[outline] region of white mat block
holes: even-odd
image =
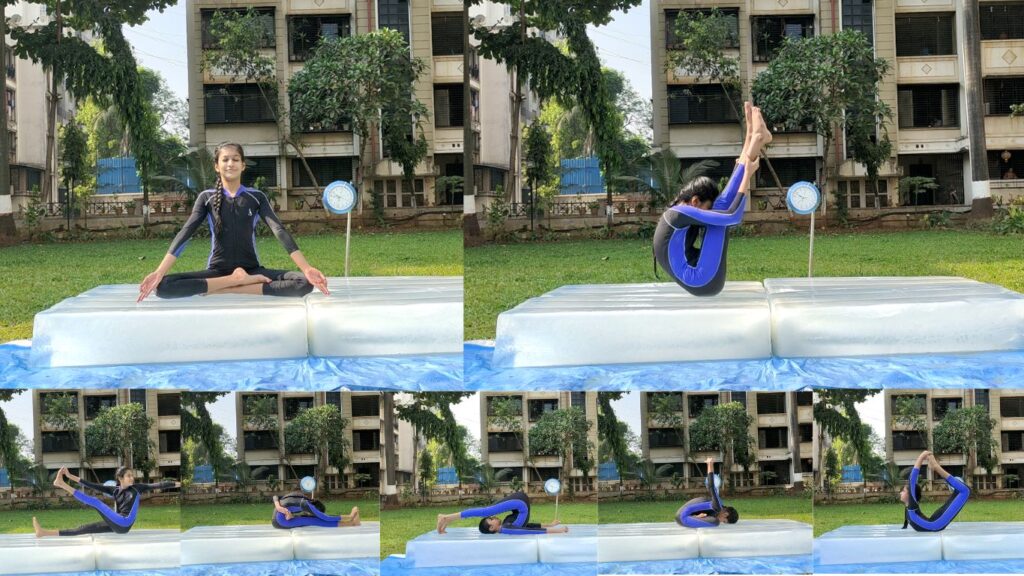
[[[1024,295],[993,285],[955,277],[886,277],[882,278],[821,278],[769,279],[764,282],[771,305],[774,354],[781,357],[810,357],[956,353],[1024,349]]]
[[[274,528],[269,526],[204,526],[193,528],[183,533],[181,537],[181,565],[276,561],[288,561],[294,559],[292,531]]]
[[[580,525],[574,524],[569,526],[569,532],[560,534],[546,534],[537,536],[539,561],[543,563],[596,563],[598,559],[598,525]]]
[[[918,561],[938,561],[943,559],[941,534],[934,532],[916,532],[911,528],[901,529],[901,524],[881,525],[856,525],[844,526],[818,537],[814,542],[814,548],[818,563],[824,565],[903,562]]]
[[[701,557],[708,558],[810,555],[813,550],[813,529],[811,525],[791,520],[753,520],[745,521],[741,519],[737,524],[723,524],[717,527],[698,529]]]
[[[366,277],[362,278],[329,278],[330,297],[317,292],[307,296],[310,354],[323,357],[348,356],[380,356],[449,353],[461,353],[463,343],[463,277]]]
[[[953,522],[947,529],[941,532],[943,547],[943,556],[945,560],[991,560],[1024,559],[1024,522]]]
[[[728,282],[722,293],[714,297],[694,297],[674,283],[564,286],[522,303],[498,316],[495,348],[492,363],[496,367],[556,366],[656,362],[768,358],[771,354],[770,317],[766,294],[761,284],[756,282]]]
[[[699,557],[699,542],[698,531],[682,527],[674,522],[667,523],[603,524],[599,527],[599,545],[598,556],[599,562],[626,562],[691,559]]]
[[[92,571],[96,569],[92,538],[88,536],[36,538],[33,534],[0,535],[0,574],[30,574],[50,572],[77,572]]]
[[[406,556],[412,559],[416,567],[461,566],[519,564],[528,564],[537,563],[539,559],[537,536],[521,535],[483,534],[476,528],[448,528],[443,536],[434,531],[417,537],[406,544]]]
[[[31,360],[34,365],[55,367],[68,366],[273,359],[305,357],[308,351],[307,342],[306,306],[302,299],[239,295],[216,295],[164,300],[152,296],[141,303],[136,303],[139,288],[135,285],[99,286],[76,297],[69,298],[35,316]]]
[[[296,560],[330,560],[335,559],[380,557],[380,522],[362,522],[360,526],[331,528],[311,527],[292,529],[294,555]]]
[[[133,530],[126,534],[98,534],[93,536],[97,570],[133,570],[175,568],[180,566],[181,552],[181,532],[177,530]]]

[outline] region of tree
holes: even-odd
[[[417,166],[429,152],[421,123],[429,116],[428,108],[413,95],[415,85],[426,69],[426,63],[413,56],[401,32],[385,28],[370,33],[324,40],[289,83],[293,132],[310,127],[350,125],[355,134],[370,142],[379,126],[383,145],[391,161],[401,166],[406,181],[411,182]],[[373,175],[377,162],[375,146],[364,144],[361,148],[361,169],[357,178],[359,190],[363,190],[368,170]],[[374,192],[375,205],[382,207]]]
[[[551,136],[543,123],[534,121],[526,130],[525,147],[526,172],[527,178],[530,183],[531,198],[536,198],[538,190],[538,184],[545,184],[554,178],[554,166],[552,160]],[[531,227],[534,219],[535,204],[531,201]]]
[[[81,183],[89,177],[88,152],[88,143],[87,136],[77,121],[73,120],[60,127],[59,143],[61,162],[61,176],[67,190],[69,214],[74,215],[74,186],[76,182]]]
[[[630,449],[628,434],[629,430],[628,425],[617,418],[612,402],[619,400],[624,396],[625,392],[598,392],[598,434],[600,461],[614,460],[621,480],[636,463]]]
[[[147,475],[156,466],[151,457],[155,449],[149,437],[149,429],[154,423],[153,419],[147,416],[144,408],[139,403],[131,402],[103,409],[99,413],[85,429],[86,452],[89,456],[112,455],[116,457],[119,465],[134,470],[140,470]]]
[[[342,475],[348,462],[347,455],[348,441],[345,436],[345,429],[350,421],[343,417],[337,406],[328,404],[300,411],[284,428],[285,444],[289,453],[313,453],[316,457],[316,464],[318,484],[323,487],[328,468],[333,466]]]
[[[992,435],[993,429],[997,424],[996,420],[990,417],[987,407],[983,406],[972,406],[974,407],[950,410],[933,429],[935,451],[940,454],[958,453],[963,455],[966,463],[964,474],[974,486],[974,468],[981,466],[990,474],[998,463],[998,449]]]
[[[825,453],[823,486],[825,493],[829,497],[834,491],[836,486],[841,480],[841,474],[840,461],[834,448],[834,446],[830,446]]]
[[[689,428],[691,452],[718,451],[722,453],[723,459],[722,469],[723,487],[730,484],[730,476],[734,463],[740,464],[746,472],[755,461],[755,451],[756,441],[749,435],[749,426],[754,422],[754,418],[747,414],[746,408],[743,404],[734,401],[704,408]]]
[[[16,426],[8,422],[5,412],[0,405],[0,466],[7,469],[13,487],[15,486],[16,470],[20,461],[20,447],[18,442],[19,430]],[[0,403],[9,402],[17,395],[23,393],[25,389],[11,389],[9,390],[0,390]]]
[[[231,463],[231,459],[227,456],[223,439],[224,432],[222,427],[213,422],[207,406],[228,393],[224,392],[185,392],[181,393],[181,431],[186,443],[194,443],[194,449],[186,450],[183,442],[182,457],[182,469],[193,470],[200,460],[192,460],[201,456],[213,469],[215,481],[226,472]],[[183,474],[183,479],[191,480],[191,474]]]
[[[855,406],[880,392],[876,390],[823,389],[815,391],[817,399],[813,407],[813,415],[818,431],[818,462],[823,463],[826,437],[839,438],[857,447],[863,457],[866,446],[870,450],[870,445],[864,435],[865,429]],[[824,488],[825,476],[819,469],[817,481],[819,487]]]
[[[681,189],[697,178],[708,174],[720,164],[716,161],[707,159],[691,163],[684,171],[681,167],[681,161],[671,148],[665,148],[643,158],[643,162],[649,170],[651,177],[650,183],[646,180],[634,176],[622,178],[641,184],[648,192],[652,206],[667,207],[675,198]]]
[[[430,451],[422,451],[418,467],[418,474],[419,478],[420,494],[425,497],[429,495],[429,490],[434,481],[435,476],[434,461]]]
[[[591,454],[593,447],[588,437],[592,422],[587,420],[585,412],[578,406],[554,410],[546,413],[537,420],[529,430],[529,454],[536,455],[557,456],[562,462],[561,476],[563,480],[569,476],[574,466],[588,472],[593,468]],[[585,471],[585,481],[588,476]]]
[[[474,393],[468,392],[440,392],[436,393],[411,393],[403,403],[394,406],[397,417],[410,423],[418,434],[429,440],[434,440],[447,446],[451,456],[451,465],[455,467],[461,484],[462,478],[472,476],[476,471],[473,460],[468,452],[469,448],[465,428],[459,425],[450,408]]]
[[[878,85],[891,68],[887,60],[875,58],[873,46],[861,32],[845,29],[837,34],[793,40],[787,38],[766,69],[755,78],[752,94],[770,126],[781,126],[788,130],[811,124],[824,142],[821,171],[818,180],[819,187],[825,192],[838,166],[833,166],[831,150],[836,135],[850,129],[859,138],[857,151],[863,153],[866,149],[867,134],[873,134],[878,122],[892,113],[878,97]],[[877,157],[856,159],[875,161]]]

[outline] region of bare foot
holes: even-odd
[[[353,507],[350,513],[350,521],[352,525],[356,526],[360,525],[360,512],[358,507]]]
[[[440,534],[445,534],[447,523],[446,518],[444,514],[438,514],[437,519],[437,532]]]
[[[760,137],[760,141],[762,148],[770,144],[773,139],[773,137],[770,131],[766,125],[759,107],[753,107],[752,111],[755,129],[755,133]]]
[[[32,520],[34,533],[37,538],[40,538],[44,536],[43,530],[40,525],[36,517],[33,517]]]
[[[239,267],[234,270],[230,276],[231,279],[237,282],[237,285],[245,285],[252,284],[269,283],[271,280],[264,275],[256,274],[258,275],[249,275],[243,268]]]

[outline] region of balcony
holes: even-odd
[[[782,14],[800,14],[811,13],[815,11],[817,5],[809,0],[753,0],[751,10],[753,15]]]
[[[323,13],[325,5],[324,0],[289,0],[288,5],[288,15],[298,15],[304,12],[316,13],[318,14]],[[353,0],[331,0],[330,6],[332,13],[351,13],[353,10]]]
[[[688,71],[682,68],[666,69],[666,82],[669,84],[708,84],[712,82],[704,78],[699,81]],[[740,60],[740,53],[739,49],[724,49],[723,54],[727,57]]]
[[[204,84],[219,84],[242,83],[249,82],[243,77],[232,76],[222,69],[214,68],[207,68],[202,71],[202,80]],[[259,51],[261,56],[267,57],[276,60],[277,56],[276,48],[264,48]],[[204,52],[209,52],[209,49]]]
[[[449,56],[433,56],[433,63],[434,67],[433,74],[433,81],[438,84],[442,83],[461,84],[463,81],[463,55],[451,55]],[[476,84],[479,83],[477,78]]]
[[[759,427],[788,427],[789,421],[789,414],[774,414],[758,415],[756,418],[756,425]]]
[[[487,459],[488,464],[495,468],[516,467],[522,467],[525,463],[522,452],[489,452]]]
[[[966,136],[961,133],[961,128],[904,128],[899,130],[898,154],[956,153],[966,146]]]
[[[919,12],[951,11],[955,10],[956,5],[953,0],[896,0],[896,13]]]
[[[1024,75],[1024,39],[1008,39],[1006,40],[987,40],[981,42],[982,52],[982,76]]]
[[[431,5],[431,11],[463,11],[463,0],[432,0]]]
[[[989,149],[1019,149],[1024,148],[1024,117],[1011,118],[1010,116],[985,116],[986,144]]]
[[[158,417],[158,430],[181,430],[181,421],[180,416],[174,415],[176,416],[162,416]]]
[[[909,84],[922,83],[927,84],[950,83],[959,83],[959,75],[958,58],[956,54],[932,56],[925,55],[917,56],[905,56],[897,58],[897,81],[901,84]]]

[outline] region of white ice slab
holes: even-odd
[[[954,522],[941,532],[944,560],[991,560],[1024,559],[1024,522]]]
[[[92,538],[88,536],[36,538],[33,534],[0,535],[0,574],[31,574],[49,572],[80,572],[96,570],[95,557]]]
[[[202,526],[191,529],[181,534],[181,564],[185,565],[294,560],[293,539],[291,531],[279,529],[268,526]]]
[[[600,562],[623,562],[692,559],[700,556],[698,531],[682,527],[674,522],[669,523],[602,524],[599,529],[599,543],[598,558]]]
[[[463,283],[461,277],[362,277],[358,278],[330,278],[329,283],[330,297],[317,292],[307,296],[310,354],[317,356],[386,356],[461,352],[463,343]]]
[[[173,568],[180,566],[181,551],[180,530],[133,530],[126,534],[96,534],[93,538],[97,570],[135,570]]]
[[[521,535],[483,534],[476,528],[448,528],[443,536],[434,531],[417,537],[406,543],[406,556],[412,559],[416,567],[461,566],[519,564],[530,564],[539,562],[538,537],[530,535]]]
[[[380,554],[380,522],[362,522],[360,526],[331,528],[311,527],[292,529],[294,555],[297,560],[325,560],[355,558],[378,558]]]
[[[844,526],[818,537],[814,542],[814,548],[818,563],[824,565],[903,562],[920,561],[937,561],[943,559],[943,548],[941,532],[916,532],[912,528],[902,529],[901,524],[881,525],[854,525]]]
[[[598,559],[598,525],[568,525],[570,532],[559,534],[548,534],[537,536],[539,561],[543,563],[596,563]]]
[[[769,279],[765,281],[771,306],[774,354],[781,357],[812,357],[971,352],[1024,349],[1024,295],[993,285],[956,277],[885,277],[881,278],[821,278]]]
[[[135,285],[112,285],[97,287],[82,294],[65,300],[35,316],[31,359],[34,365],[55,367],[176,362],[192,362],[289,358],[307,356],[306,308],[302,299],[239,295],[200,296],[178,299],[162,299],[152,296],[141,303],[136,303],[139,288]]]
[[[673,283],[563,286],[536,298],[530,299],[498,316],[493,366],[499,367],[553,366],[764,358],[771,356],[770,317],[766,294],[761,284],[756,282],[728,282],[722,293],[714,297],[694,297]]]
[[[708,558],[775,556],[796,555],[810,555],[813,550],[813,529],[811,525],[793,520],[741,520],[735,524],[723,524],[717,527],[698,529],[701,557]]]

